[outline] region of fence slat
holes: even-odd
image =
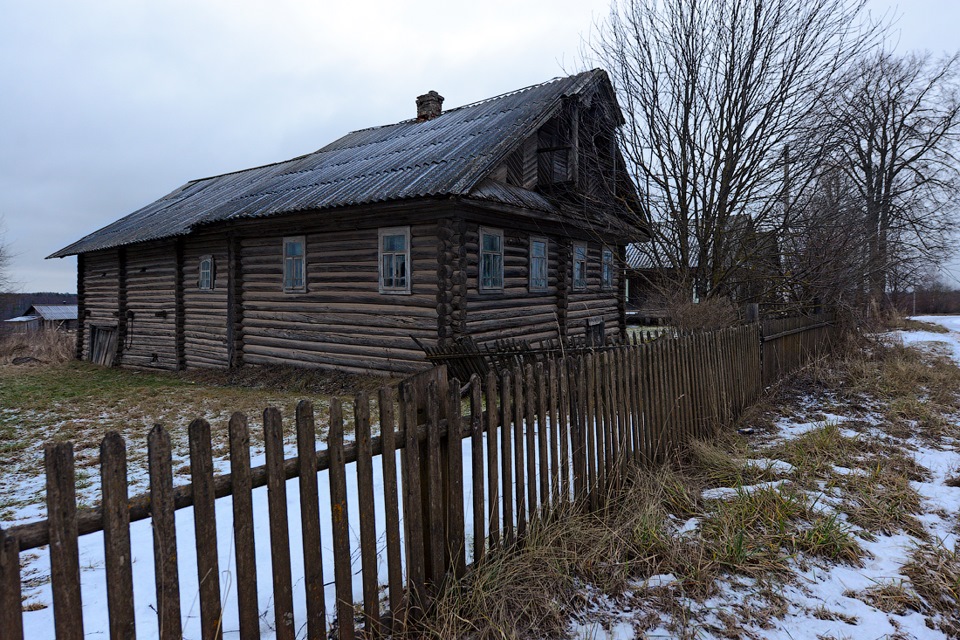
[[[108,432],[102,441],[100,448],[104,543],[104,556],[106,573],[108,613],[111,638],[124,639],[135,637],[135,627],[129,519],[128,509],[126,449],[124,441],[117,432]]]
[[[23,640],[22,599],[19,554],[20,553],[18,539],[9,535],[0,527],[0,640]]]
[[[483,411],[480,378],[474,373],[469,381],[470,409],[471,447],[472,493],[473,535],[473,563],[478,563],[482,561],[484,553],[485,538],[484,487]],[[488,437],[494,436],[492,430]]]
[[[405,547],[407,555],[407,582],[409,593],[407,616],[412,621],[416,621],[426,608],[425,577],[425,569],[426,565],[424,543],[422,492],[420,481],[421,475],[421,465],[427,461],[420,461],[420,448],[416,434],[417,420],[417,399],[412,386],[402,385],[400,402],[405,442],[403,460],[405,469],[404,520],[406,531]]]
[[[550,469],[547,419],[547,379],[542,362],[536,362],[535,367],[535,378],[537,386],[537,431],[539,468],[537,472],[539,476],[539,511],[541,516],[548,510],[550,501]]]
[[[551,359],[548,364],[547,383],[547,404],[548,408],[545,418],[549,423],[549,442],[550,446],[549,463],[551,490],[552,497],[550,503],[551,512],[560,505],[563,499],[560,494],[560,479],[561,469],[559,455],[559,428],[558,417],[560,401],[557,371],[558,367],[557,360]]]
[[[513,492],[513,481],[512,468],[513,462],[511,425],[512,421],[512,378],[508,372],[502,372],[500,384],[501,465],[502,475],[502,489],[501,493],[503,509],[503,543],[508,547],[512,546],[515,542]]]
[[[154,557],[159,637],[163,640],[180,640],[182,634],[180,612],[180,601],[174,505],[170,438],[162,425],[154,425],[148,436],[148,451],[151,507],[154,548]]]
[[[538,486],[537,459],[538,429],[536,412],[537,408],[534,370],[532,364],[527,364],[524,368],[524,404],[525,408],[524,423],[524,430],[526,451],[528,523],[532,524],[538,517]]]
[[[83,637],[78,541],[76,514],[75,470],[72,442],[59,443],[49,443],[45,445],[45,462],[48,520],[50,535],[50,562],[56,636],[59,640]]]
[[[331,398],[330,403],[330,422],[328,434],[328,448],[330,455],[329,477],[333,536],[334,562],[337,620],[340,640],[351,640],[355,637],[351,558],[345,463],[343,449],[343,424],[341,403],[338,398]]]
[[[188,426],[191,476],[194,496],[194,522],[200,607],[201,635],[204,640],[218,640],[222,638],[219,569],[217,546],[215,499],[213,487],[213,469],[210,426],[206,420],[196,419]]]
[[[385,385],[380,388],[378,401],[382,450],[381,456],[383,480],[385,523],[386,554],[388,577],[388,591],[390,610],[392,617],[392,631],[397,632],[400,628],[398,615],[402,607],[403,587],[399,525],[399,505],[397,483],[396,454],[396,440],[394,406],[394,395],[390,388]]]
[[[499,416],[497,402],[497,380],[494,371],[489,371],[486,378],[485,394],[486,404],[487,462],[487,519],[489,534],[489,547],[492,551],[499,545],[500,535],[500,498],[498,464],[498,432]]]
[[[375,637],[381,635],[379,597],[377,567],[377,545],[374,490],[369,407],[369,398],[367,392],[362,392],[356,396],[354,408],[355,434],[357,446],[357,461],[356,465],[358,488],[357,496],[360,519],[360,544],[364,617],[364,629],[367,637]]]
[[[235,412],[231,417],[228,424],[230,444],[230,457],[236,578],[240,636],[242,640],[259,640],[259,608],[257,594],[257,580],[252,500],[252,485],[250,473],[249,434],[247,418],[243,413]]]
[[[439,410],[440,396],[437,381],[431,381],[427,388],[427,471],[429,518],[428,524],[424,527],[425,535],[429,537],[428,580],[433,594],[437,594],[442,586],[445,574],[445,554],[444,507],[445,497],[443,489],[443,472],[441,458],[441,444]]]
[[[446,460],[446,478],[445,486],[447,493],[445,500],[447,531],[445,546],[447,550],[447,565],[456,578],[462,577],[466,569],[465,548],[465,524],[464,509],[462,437],[463,433],[460,382],[456,377],[449,382],[447,398],[447,436],[442,442]]]
[[[319,508],[319,497],[316,454],[316,434],[313,404],[307,400],[302,400],[297,405],[295,414],[299,473],[300,511],[307,619],[307,639],[312,640],[320,640],[326,636],[325,608]]]
[[[571,500],[570,483],[571,474],[569,452],[569,442],[573,427],[570,409],[570,402],[568,378],[568,360],[562,358],[557,364],[557,386],[558,390],[557,401],[558,410],[556,416],[557,433],[559,440],[559,490],[561,499],[557,504],[561,507]]]
[[[295,632],[293,612],[292,585],[287,509],[282,422],[281,414],[276,408],[268,408],[263,412],[265,457],[268,477],[268,506],[270,527],[271,561],[273,581],[274,621],[278,640],[294,640]]]
[[[589,506],[591,511],[596,510],[598,505],[598,494],[597,487],[600,469],[599,460],[599,451],[597,437],[597,382],[596,357],[593,353],[585,357],[587,386],[586,393],[587,412],[585,418],[586,449],[587,455],[587,489],[589,496]]]
[[[525,405],[524,400],[523,377],[522,371],[518,367],[514,371],[513,378],[514,388],[513,392],[514,408],[513,422],[514,446],[515,503],[517,526],[517,539],[518,543],[526,537],[526,490],[525,486],[526,480],[524,450],[525,445],[524,440],[525,435],[523,426]]]

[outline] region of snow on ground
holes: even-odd
[[[943,632],[929,627],[927,617],[908,608],[900,614],[884,612],[852,595],[886,584],[910,588],[910,580],[904,573],[904,565],[922,541],[913,535],[899,533],[892,535],[860,536],[857,541],[865,551],[862,567],[811,562],[795,563],[795,580],[778,586],[777,596],[785,603],[784,610],[759,624],[745,618],[744,612],[757,605],[758,594],[770,587],[736,575],[726,580],[720,594],[701,603],[670,591],[685,611],[698,612],[697,620],[688,627],[659,613],[662,624],[650,628],[649,611],[641,612],[624,602],[636,603],[632,592],[615,601],[605,596],[592,599],[589,610],[569,627],[573,637],[596,640],[625,640],[635,638],[728,638],[730,615],[744,637],[777,640],[820,639],[859,639],[920,640],[949,638]],[[923,512],[918,518],[931,542],[949,550],[957,549],[960,514],[960,488],[946,485],[946,479],[960,472],[960,445],[947,437],[934,446],[915,437],[905,443],[915,461],[930,473],[924,481],[909,483],[923,498]],[[883,437],[881,418],[875,415],[864,416],[859,406],[848,415],[822,412],[814,422],[785,418],[778,422],[779,431],[767,445],[799,437],[830,422],[839,425],[854,420],[867,425],[865,433],[842,428],[843,437]],[[890,338],[936,353],[949,355],[960,366],[960,317],[929,316],[914,319],[943,325],[951,332],[893,331]],[[729,499],[741,493],[780,485],[784,480],[737,488],[719,487],[703,491],[704,499]],[[635,590],[652,594],[669,588],[676,581],[673,575],[658,575],[635,584]],[[839,497],[822,493],[812,497],[818,511],[833,513],[846,523],[846,515],[833,509]],[[763,459],[758,463],[790,474],[788,463]],[[866,469],[833,468],[840,475],[867,475]],[[697,529],[695,517],[676,530],[681,535]],[[821,399],[809,398],[807,403],[815,407]]]

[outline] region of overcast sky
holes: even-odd
[[[6,244],[13,255],[11,274],[21,291],[76,291],[75,259],[43,260],[50,253],[164,195],[189,180],[286,159],[316,150],[351,130],[405,120],[415,115],[415,96],[434,88],[446,98],[444,107],[454,107],[579,70],[581,41],[607,12],[608,0],[488,0],[466,4],[433,0],[413,2],[320,2],[313,0],[169,0],[148,3],[135,0],[0,0],[0,211]],[[898,14],[899,50],[927,49],[937,54],[959,48],[960,3],[948,0],[912,0],[899,6],[880,0],[870,0],[874,14]]]

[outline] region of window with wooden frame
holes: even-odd
[[[574,243],[573,248],[573,258],[572,263],[573,289],[578,290],[582,290],[587,288],[588,276],[587,278],[588,251],[586,243]]]
[[[301,236],[283,237],[283,292],[306,292],[305,268],[305,237]]]
[[[602,250],[602,261],[601,284],[602,289],[607,290],[613,289],[615,280],[615,269],[614,256],[613,251],[605,246]]]
[[[411,279],[409,274],[410,256],[410,227],[395,227],[393,228],[384,228],[379,230],[379,289],[380,293],[399,294],[411,293]]]
[[[546,238],[540,237],[531,237],[529,251],[529,291],[546,291],[548,287],[548,242]]]
[[[214,289],[215,281],[215,262],[212,255],[205,255],[200,257],[198,269],[198,279],[197,284],[199,290],[209,291]]]
[[[503,231],[481,227],[479,231],[480,241],[479,272],[479,291],[503,291]]]

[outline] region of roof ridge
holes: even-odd
[[[586,74],[593,73],[595,69],[566,76],[557,76],[548,80],[469,103],[444,111],[441,115],[462,110],[468,108],[474,107],[517,95],[524,92],[564,80]],[[206,177],[190,180],[179,189],[168,195],[172,195],[187,186],[208,180],[243,173],[294,162],[319,153],[330,144],[310,152],[283,160],[212,175]],[[416,122],[416,117],[397,122],[363,128],[351,131],[342,136],[338,140],[353,134],[376,130],[394,126]]]

